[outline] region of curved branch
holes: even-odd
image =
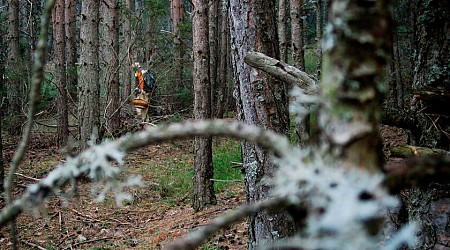
[[[250,125],[239,122],[230,122],[222,120],[206,120],[204,121],[190,121],[183,123],[176,123],[165,126],[148,128],[143,131],[128,135],[120,138],[114,141],[106,142],[92,147],[84,151],[74,158],[68,159],[66,163],[60,165],[37,183],[29,187],[24,195],[13,203],[4,208],[0,213],[0,227],[17,217],[23,210],[39,206],[50,197],[54,195],[54,190],[60,188],[71,181],[75,180],[90,172],[90,166],[96,159],[93,155],[103,154],[103,157],[110,159],[109,155],[112,152],[120,152],[125,153],[149,145],[179,139],[186,139],[201,136],[209,137],[214,136],[225,136],[248,140],[275,154],[278,157],[287,157],[294,148],[286,137],[271,131],[268,131],[254,125]]]
[[[279,60],[268,56],[262,53],[258,52],[248,52],[244,59],[246,63],[253,67],[257,68],[284,82],[297,86],[303,89],[308,93],[312,94],[316,92],[315,87],[317,86],[317,82],[311,76],[295,67],[287,64]]]

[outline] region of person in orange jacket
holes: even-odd
[[[156,82],[154,77],[151,73],[146,70],[143,70],[138,62],[133,64],[135,72],[135,80],[137,85],[136,90],[136,97],[133,101],[134,106],[135,105],[137,113],[141,116],[142,122],[146,121],[148,117],[148,110],[150,98],[153,92],[156,88]]]

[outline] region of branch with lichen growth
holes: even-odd
[[[55,0],[47,0],[43,13],[43,17],[41,21],[41,29],[39,38],[35,52],[35,58],[33,66],[33,71],[31,87],[29,94],[30,101],[28,109],[27,120],[22,137],[22,139],[14,156],[7,176],[3,183],[5,192],[6,204],[11,204],[13,197],[12,192],[13,186],[12,188],[14,174],[22,161],[29,144],[31,130],[33,125],[33,119],[36,112],[37,104],[40,98],[40,91],[41,85],[44,79],[44,68],[45,62],[47,41],[50,21],[51,11],[55,3]],[[13,220],[11,223],[11,234],[12,248],[15,249],[17,244],[15,224]]]
[[[282,198],[271,198],[273,199],[264,200],[254,204],[245,204],[221,216],[216,218],[207,225],[190,234],[163,248],[169,250],[184,250],[195,249],[200,246],[202,242],[220,230],[229,226],[236,222],[245,218],[253,213],[259,212],[263,210],[276,208],[278,209],[283,208],[286,204],[286,199]]]
[[[207,120],[205,121],[190,121],[183,123],[176,123],[169,125],[156,128],[152,127],[136,133],[125,136],[114,141],[104,142],[100,145],[96,145],[84,151],[74,158],[68,158],[66,162],[58,166],[39,182],[30,186],[24,195],[19,199],[4,208],[0,213],[0,227],[4,226],[7,222],[12,220],[26,209],[38,207],[42,204],[50,197],[58,193],[58,189],[71,182],[75,181],[83,175],[88,175],[94,179],[98,179],[98,177],[113,177],[121,171],[117,166],[123,164],[123,158],[126,153],[142,147],[150,145],[178,139],[186,139],[198,136],[225,136],[248,140],[271,152],[278,157],[287,157],[292,150],[294,146],[292,146],[287,138],[272,131],[268,131],[253,125],[249,125],[239,122],[230,122],[222,120]]]
[[[261,70],[282,81],[299,87],[305,90],[305,92],[312,94],[316,92],[317,82],[311,76],[297,68],[277,59],[268,56],[262,53],[258,52],[248,52],[245,57],[245,62],[251,66]]]

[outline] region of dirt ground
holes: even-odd
[[[84,180],[78,189],[79,194],[66,200],[54,198],[49,201],[47,205],[33,212],[26,212],[19,217],[17,221],[19,235],[20,249],[159,249],[164,245],[206,224],[215,217],[245,202],[245,194],[242,188],[242,183],[236,183],[230,186],[231,192],[222,192],[218,194],[218,204],[196,213],[191,207],[189,195],[176,200],[170,200],[162,195],[155,182],[157,171],[145,171],[144,179],[146,187],[132,190],[134,201],[117,208],[113,199],[109,198],[103,203],[94,203],[91,192],[93,183]],[[34,133],[27,155],[16,177],[14,194],[19,196],[25,189],[29,185],[41,178],[59,162],[63,160],[62,153],[54,146],[56,139],[53,133]],[[150,168],[157,163],[160,165],[175,157],[193,157],[190,141],[183,145],[170,143],[146,147],[127,155],[125,167],[128,173],[143,173],[142,168]],[[245,220],[226,230],[220,232],[206,243],[202,249],[246,249],[247,234]],[[386,146],[405,143],[407,138],[404,131],[391,127],[383,126],[382,130],[383,140]],[[20,138],[5,137],[4,142],[4,159],[10,160]],[[10,244],[7,228],[2,228],[0,232],[0,249],[10,249]],[[4,197],[0,197],[0,207],[4,207]],[[396,158],[390,161],[395,162]]]

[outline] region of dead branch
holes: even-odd
[[[287,64],[279,60],[268,56],[262,53],[256,52],[248,52],[244,59],[246,63],[253,67],[260,69],[278,79],[282,81],[304,89],[306,93],[312,94],[316,93],[315,87],[317,86],[317,82],[311,76],[295,67]]]
[[[409,157],[406,161],[394,166],[387,170],[386,176],[384,182],[385,185],[393,194],[398,193],[402,190],[413,186],[424,187],[431,183],[447,183],[450,178],[450,155],[426,155],[422,156]]]
[[[179,250],[196,249],[202,242],[215,233],[219,230],[227,227],[236,222],[241,220],[245,218],[249,215],[253,213],[259,212],[263,210],[275,208],[282,208],[286,204],[286,200],[282,198],[274,198],[272,199],[266,200],[253,204],[248,204],[242,205],[236,209],[229,212],[221,216],[214,219],[211,223],[200,228],[196,231],[187,235],[187,236],[163,248],[169,250]]]
[[[413,156],[426,155],[450,155],[450,152],[445,150],[439,149],[434,148],[422,147],[407,145],[401,145],[399,146],[394,146],[390,148],[391,157],[397,157],[404,158]]]
[[[292,146],[287,138],[274,132],[265,130],[259,127],[235,121],[231,122],[223,120],[208,120],[204,121],[190,121],[183,123],[176,123],[161,127],[150,127],[140,132],[122,137],[114,141],[106,142],[92,147],[84,151],[74,158],[69,159],[57,167],[37,183],[29,187],[23,196],[1,210],[0,215],[0,227],[2,227],[8,222],[16,218],[23,210],[37,207],[44,203],[49,197],[56,195],[54,191],[65,185],[89,173],[90,169],[90,164],[94,164],[100,154],[105,154],[100,156],[109,159],[111,158],[110,152],[121,152],[126,153],[139,148],[150,145],[178,139],[188,139],[197,136],[226,136],[243,139],[250,141],[273,153],[278,157],[288,157],[294,146]],[[97,156],[93,159],[93,155]]]
[[[29,99],[30,99],[27,117],[27,120],[20,144],[12,160],[11,166],[4,182],[4,187],[6,200],[6,204],[14,206],[13,201],[12,187],[14,175],[23,159],[29,145],[30,135],[33,124],[33,119],[37,111],[37,104],[40,98],[40,93],[41,85],[44,79],[44,69],[46,58],[47,39],[48,35],[51,12],[55,3],[55,0],[48,0],[45,5],[43,16],[41,23],[41,29],[38,42],[36,47],[31,82],[31,88],[29,94]],[[11,225],[10,233],[11,235],[12,249],[16,249],[17,242],[15,221],[11,220],[10,227]]]

